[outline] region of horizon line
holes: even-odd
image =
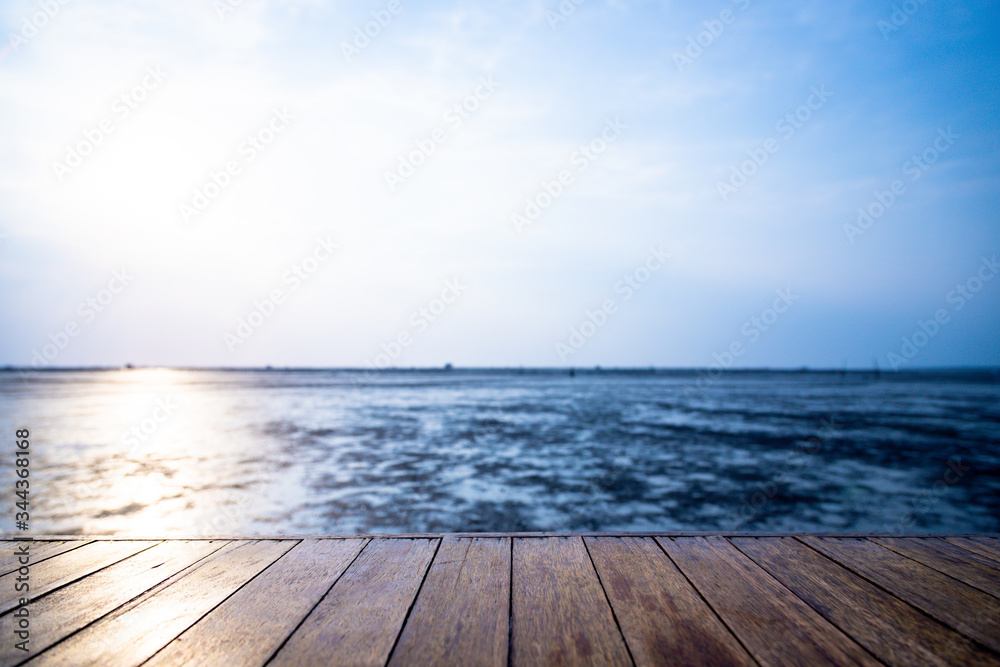
[[[537,371],[560,372],[612,372],[619,371],[636,372],[690,372],[709,371],[715,373],[776,372],[852,373],[887,374],[914,372],[938,372],[957,371],[1000,372],[1000,366],[983,365],[929,366],[896,369],[875,367],[812,367],[808,365],[780,367],[763,366],[723,368],[719,366],[668,366],[646,365],[616,366],[591,365],[585,366],[460,366],[448,363],[434,366],[391,366],[383,368],[370,368],[355,366],[282,366],[271,365],[236,366],[133,364],[109,365],[103,364],[68,366],[47,366],[43,367],[8,365],[0,366],[0,372],[51,372],[84,371],[148,370],[227,371],[339,371],[369,373],[438,371],[442,372],[463,371]]]

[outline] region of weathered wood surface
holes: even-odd
[[[53,556],[66,552],[84,545],[86,541],[64,541],[44,542],[4,541],[0,550],[0,576],[8,574],[16,570],[23,564],[22,549],[27,547],[28,553],[28,561],[33,565]]]
[[[992,540],[984,538],[979,539],[964,537],[959,537],[955,538],[947,538],[948,542],[956,545],[966,550],[983,556],[1000,563],[1000,540]]]
[[[164,542],[38,599],[29,607],[32,615],[31,640],[36,651],[44,650],[68,635],[79,630],[155,587],[199,560],[220,549],[226,542],[197,542],[172,541]],[[3,642],[0,646],[0,664],[10,664],[16,661],[20,653],[11,642]],[[0,636],[12,636],[7,627],[13,616],[8,614],[0,618]]]
[[[956,546],[937,540],[922,540],[891,538],[876,538],[875,542],[905,556],[990,594],[1000,597],[1000,564],[975,554],[971,554]]]
[[[175,639],[149,661],[146,666],[187,665],[262,665],[267,661],[343,573],[364,545],[366,540],[314,540],[297,544],[280,559],[227,599],[212,612]],[[276,600],[282,600],[281,606],[266,614],[260,612],[273,606]]]
[[[46,651],[27,664],[110,667],[140,664],[151,657],[167,643],[235,592],[247,581],[291,548],[295,544],[275,541],[250,541],[228,545],[197,564],[187,575],[176,580],[153,596],[145,596],[104,617]]]
[[[320,603],[295,631],[269,665],[385,665],[439,543],[437,539],[417,540],[381,539],[371,541]]]
[[[30,568],[30,592],[35,595],[41,595],[131,556],[156,544],[155,542],[93,542],[45,560]],[[0,578],[0,614],[15,608],[22,593],[17,590],[16,581],[19,573],[13,572]]]
[[[640,664],[702,665],[706,664],[751,665],[755,664],[737,640],[659,546],[652,538],[598,538],[585,538],[598,574],[605,588],[633,658]]]
[[[863,579],[853,575],[850,571],[793,538],[733,538],[733,544],[799,597],[835,625],[842,629],[879,659],[889,665],[947,665],[949,660],[968,665],[994,664],[990,653],[894,596]]]
[[[513,547],[513,577],[511,646],[513,663],[519,664],[574,665],[582,664],[627,665],[632,663],[624,639],[619,631],[611,608],[581,537],[566,538],[516,538]]]
[[[444,538],[390,661],[390,665],[478,665],[502,667],[508,665],[510,599],[511,540],[502,538]]]
[[[965,635],[1000,653],[1000,600],[918,562],[896,553],[870,540],[860,539],[838,539],[803,537],[803,541],[858,574]]]
[[[0,665],[387,665],[807,665],[830,664],[946,665],[1000,665],[1000,542],[986,536],[935,537],[699,536],[525,536],[381,536],[154,540],[48,539],[31,543],[30,591],[15,593],[18,542],[0,541]],[[21,596],[29,598],[30,652],[18,650],[14,633],[22,626]]]
[[[876,661],[860,646],[806,603],[768,574],[723,537],[685,540],[658,539],[665,551],[678,565],[761,665],[876,665]]]

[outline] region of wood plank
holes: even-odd
[[[878,663],[862,648],[723,538],[657,539],[680,569],[685,574],[757,661],[764,665],[787,665],[852,664],[873,665]]]
[[[1000,603],[991,596],[915,561],[895,553],[867,539],[834,539],[803,536],[802,541],[939,620],[996,651],[1000,651]]]
[[[445,537],[439,548],[391,658],[390,665],[457,665],[506,666],[508,662],[511,544],[510,539],[494,538],[457,538]]]
[[[385,665],[439,542],[435,539],[392,539],[384,538],[371,541],[323,599],[306,618],[268,665]]]
[[[661,531],[569,531],[547,532],[529,531],[471,532],[368,533],[293,534],[289,533],[208,537],[198,533],[186,534],[178,533],[176,537],[164,538],[162,534],[140,535],[55,534],[35,535],[32,540],[37,543],[63,541],[161,541],[168,539],[183,541],[208,541],[224,539],[230,541],[273,541],[323,539],[439,539],[446,537],[482,538],[595,537],[642,537],[665,538],[714,537],[796,537],[807,536],[840,539],[857,539],[875,537],[887,537],[925,539],[972,539],[990,542],[1000,549],[1000,533],[942,533],[933,535],[922,533],[831,531]],[[6,535],[0,534],[0,545],[14,543],[16,539],[13,533]]]
[[[1000,564],[993,565],[991,561],[940,540],[928,539],[917,539],[877,538],[872,541],[956,579],[1000,598]]]
[[[57,644],[26,664],[65,665],[92,665],[104,667],[133,666],[142,663],[217,605],[242,585],[285,553],[294,544],[276,541],[241,542],[225,547],[199,563],[186,574],[155,593],[123,607]]]
[[[30,599],[37,598],[49,592],[153,546],[158,542],[137,541],[135,542],[93,542],[45,560],[31,567],[30,574]],[[19,597],[26,593],[15,591],[15,578],[19,576],[16,572],[0,577],[0,614],[17,607]]]
[[[19,556],[19,547],[25,544],[29,545],[30,564],[34,565],[53,556],[66,552],[84,545],[87,541],[57,541],[53,542],[45,541],[27,541],[11,542],[7,541],[2,543],[2,554],[0,554],[0,577],[15,571],[20,567]]]
[[[631,665],[632,661],[623,638],[618,628],[611,608],[582,539],[583,538],[520,538],[514,540],[512,595],[513,609],[511,647],[513,664],[550,665],[601,664]]]
[[[999,563],[1000,563],[1000,548],[994,548],[988,540],[979,540],[972,538],[947,538],[945,541],[978,555],[983,556]]]
[[[945,548],[957,558],[966,559],[984,566],[1000,570],[1000,561],[980,553],[966,549],[950,542],[942,538],[937,537],[927,539],[939,548]]]
[[[754,661],[652,538],[635,538],[589,537],[584,539],[636,664],[707,665],[755,665]]]
[[[792,538],[730,538],[731,542],[832,623],[843,630],[882,661],[892,665],[998,665],[997,657],[909,605]]]
[[[844,664],[882,660],[889,664],[1000,664],[1000,542],[987,537],[826,539],[682,538],[658,540],[633,536],[522,538],[476,536],[406,539],[395,537],[366,538],[211,541],[104,540],[38,540],[32,542],[32,655],[32,664],[265,664],[273,654],[277,664],[486,664],[525,663],[712,664]],[[0,664],[13,664],[26,658],[9,643],[0,643]],[[12,636],[12,606],[0,615],[0,636]],[[0,539],[0,558],[16,555],[17,542]],[[0,590],[13,591],[13,579],[0,577]]]
[[[342,540],[311,539],[299,543],[269,567],[155,655],[144,667],[163,667],[168,665],[209,666],[226,664],[247,666],[264,664],[341,576],[366,543],[364,539]]]
[[[226,542],[196,542],[168,541],[141,552],[41,598],[30,605],[32,654],[36,654],[158,585],[197,561],[224,546]],[[0,664],[13,664],[25,658],[25,654],[14,647],[12,642],[2,642],[0,646]],[[0,636],[13,636],[13,618],[9,613],[0,618]]]

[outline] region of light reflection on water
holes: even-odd
[[[519,373],[511,371],[386,372],[369,379],[348,371],[201,371],[144,370],[48,372],[22,378],[15,372],[0,373],[0,426],[7,434],[26,426],[32,430],[32,530],[53,534],[161,535],[543,530],[716,530],[998,531],[1000,525],[1000,388],[993,374],[896,375],[877,381],[865,374],[761,373],[725,375],[698,388],[694,373]],[[13,488],[12,470],[6,466],[0,475],[4,490]],[[957,456],[960,478],[944,477]]]

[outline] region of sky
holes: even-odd
[[[319,0],[9,0],[0,11],[0,364],[41,368],[90,365],[225,366],[554,366],[900,368],[1000,365],[1000,279],[995,279],[1000,248],[1000,8],[983,1],[908,0],[901,2],[722,0],[711,2],[564,0],[327,2]]]

